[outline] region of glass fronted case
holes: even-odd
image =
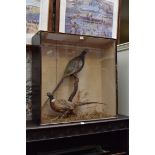
[[[78,122],[88,121],[109,118],[117,116],[117,98],[116,63],[116,40],[112,39],[106,39],[104,38],[64,34],[58,33],[54,33],[44,32],[40,31],[34,36],[32,40],[33,45],[38,45],[39,49],[32,53],[32,57],[33,61],[32,66],[32,85],[33,119],[39,120],[41,124],[50,124]]]

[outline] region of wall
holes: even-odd
[[[117,54],[118,58],[118,113],[124,115],[129,115],[129,43],[125,43],[125,44],[118,45],[117,51],[119,52]]]

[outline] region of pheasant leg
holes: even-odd
[[[59,117],[62,118],[63,118],[67,116],[69,112],[70,111],[66,111]]]

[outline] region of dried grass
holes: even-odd
[[[58,117],[47,115],[42,116],[42,120],[45,124],[48,123],[55,123],[53,124],[58,123],[67,123],[81,121],[85,121],[97,119],[100,119],[112,117],[113,116],[108,114],[102,113],[101,113],[94,111],[96,112],[94,112],[90,114],[86,113],[88,114],[80,115],[71,115],[68,117],[64,118],[62,117]]]

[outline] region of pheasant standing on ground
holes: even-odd
[[[87,50],[84,50],[80,55],[74,58],[69,61],[66,67],[63,75],[61,79],[53,91],[52,94],[52,96],[62,83],[65,78],[70,76],[74,76],[72,77],[77,78],[76,75],[77,73],[81,71],[85,63],[85,56],[87,52]]]
[[[62,100],[56,100],[51,93],[47,93],[48,98],[49,96],[49,101],[51,109],[55,111],[56,112],[58,112],[62,114],[62,117],[66,116],[70,114],[74,114],[73,110],[75,109],[75,104],[72,103],[72,102],[61,99]]]
[[[104,103],[94,102],[73,102],[67,101],[63,99],[56,100],[52,94],[48,92],[47,95],[48,96],[51,109],[55,111],[56,112],[58,112],[62,114],[61,117],[64,117],[70,115],[75,114],[74,109],[75,111],[76,107],[84,105],[93,104],[102,104]]]

